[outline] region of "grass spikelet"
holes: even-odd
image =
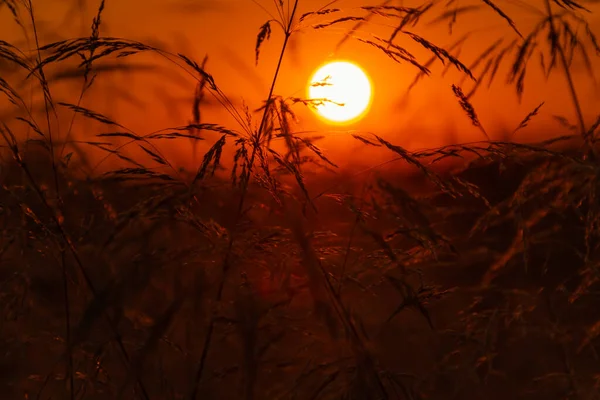
[[[20,106],[24,103],[22,99],[18,93],[11,87],[7,81],[0,77],[0,92],[2,92],[9,100],[12,104],[16,106]]]
[[[146,179],[152,180],[156,179],[171,182],[176,182],[174,178],[166,174],[157,173],[148,169],[144,167],[138,168],[123,168],[108,172],[104,176],[111,180],[120,182],[133,180]]]
[[[324,23],[313,25],[313,29],[317,29],[316,30],[325,28],[342,23],[350,21],[364,21],[364,18],[362,17],[346,16],[348,17],[343,17]]]
[[[300,138],[295,138],[300,141],[310,150],[315,154],[322,160],[333,167],[337,167],[339,166],[334,163],[328,158],[326,156],[321,149],[318,148],[310,139]]]
[[[241,181],[247,181],[249,177],[248,176],[248,153],[244,138],[237,140],[238,147],[234,155],[234,164],[232,168],[231,177],[232,184],[234,187],[238,183],[238,179],[241,178]],[[238,169],[241,164],[241,171],[238,176]]]
[[[447,61],[456,68],[460,71],[464,73],[475,82],[476,80],[469,68],[452,55],[446,50],[435,45],[429,41],[422,37],[416,34],[410,32],[404,31],[404,33],[409,36],[411,39],[420,44],[425,48],[433,53],[443,64]]]
[[[46,136],[42,131],[39,126],[38,126],[32,121],[28,119],[20,117],[17,117],[16,120],[20,121],[26,124],[33,129],[33,131],[41,137],[45,139],[46,139]]]
[[[524,118],[513,132],[513,135],[518,131],[528,126],[528,124],[532,118],[536,116],[545,103],[546,102],[542,102]]]
[[[12,16],[15,23],[21,27],[22,30],[26,32],[25,27],[22,22],[22,20],[19,11],[19,3],[15,0],[4,0],[0,1],[0,8],[5,5],[9,10]]]
[[[202,121],[201,120],[201,111],[200,107],[204,100],[205,96],[205,90],[207,82],[206,78],[204,76],[200,76],[200,82],[197,83],[194,95],[192,107],[192,121],[189,123],[192,125],[200,125]],[[194,157],[196,156],[197,146],[196,147],[197,141],[193,139],[189,139],[192,143],[193,147],[193,151]],[[208,60],[208,55],[206,55],[202,62],[201,67],[204,71],[206,68],[206,64]],[[195,136],[199,136],[201,133],[201,131],[197,129],[193,129],[191,133]]]
[[[455,195],[454,190],[443,181],[436,173],[432,171],[424,165],[415,157],[409,152],[405,149],[400,146],[392,144],[388,142],[382,138],[376,136],[377,140],[383,145],[392,151],[397,154],[404,160],[411,165],[416,167],[432,182],[442,190],[447,193]]]
[[[315,16],[319,16],[334,13],[340,12],[342,10],[335,8],[325,8],[327,9],[323,9],[316,11],[304,13],[300,18],[299,21],[301,22],[305,20],[306,18]]]
[[[26,55],[19,49],[13,45],[3,40],[0,40],[0,58],[15,64],[20,67],[26,71],[30,71],[31,69]]]
[[[480,122],[476,113],[475,109],[468,99],[464,94],[461,88],[453,84],[452,88],[454,95],[458,98],[460,106],[467,115],[471,121],[474,126],[479,128],[485,136],[487,140],[491,140],[490,139]]]
[[[425,66],[420,64],[414,57],[414,56],[404,49],[399,46],[392,44],[388,42],[384,42],[383,39],[377,38],[377,40],[386,43],[384,44],[375,42],[371,40],[367,40],[359,38],[357,40],[364,43],[368,44],[380,50],[389,57],[396,62],[400,63],[403,61],[407,62],[411,64],[419,69],[421,74],[428,75],[430,74],[430,70]]]
[[[560,7],[565,9],[569,9],[573,10],[576,9],[588,11],[584,6],[574,1],[570,0],[552,0],[552,2],[556,4]]]
[[[507,22],[511,27],[521,38],[523,37],[521,33],[520,33],[512,19],[493,2],[490,0],[482,0],[483,2],[491,8]]]
[[[105,116],[101,114],[77,105],[61,102],[57,103],[62,106],[70,109],[77,113],[82,115],[90,119],[95,120],[103,124],[117,126],[125,129],[124,127],[116,122]]]
[[[270,39],[271,31],[270,21],[268,21],[260,27],[256,42],[255,49],[255,64],[258,65],[259,56],[260,52],[261,44],[262,46],[263,42]]]
[[[212,75],[205,71],[199,64],[188,57],[182,54],[178,54],[178,57],[184,61],[188,66],[192,67],[197,74],[202,77],[209,86],[211,90],[217,91],[218,88]]]
[[[415,77],[407,89],[406,95],[419,83],[417,82],[424,78],[429,74],[425,71],[420,71]],[[453,52],[457,49],[460,49],[461,45],[467,40],[470,34],[465,34],[451,45],[448,48],[448,52]],[[429,70],[429,69],[434,63],[439,58],[435,55],[434,55],[426,61],[423,66]]]
[[[361,135],[356,134],[352,134],[352,137],[356,139],[365,144],[370,146],[381,147],[381,144],[374,142],[368,139]]]
[[[100,137],[108,137],[121,138],[125,138],[130,139],[134,141],[141,141],[145,139],[136,134],[128,132],[107,132],[105,133],[100,133],[95,136]],[[96,120],[98,119],[94,118],[92,118]],[[113,124],[117,125],[116,123]]]
[[[223,135],[209,150],[205,155],[203,159],[202,163],[197,172],[193,180],[192,184],[194,184],[198,181],[203,179],[206,175],[208,171],[211,162],[213,166],[212,168],[211,175],[214,175],[219,164],[223,148],[225,146],[226,140],[227,135]]]
[[[161,156],[144,146],[140,145],[139,147],[146,153],[156,162],[159,164],[164,165],[168,165],[167,161]]]

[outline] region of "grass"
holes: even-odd
[[[132,399],[506,399],[594,399],[600,397],[600,372],[596,347],[600,330],[599,284],[600,212],[596,142],[600,119],[587,120],[572,78],[572,63],[577,55],[593,78],[593,57],[600,49],[583,5],[568,0],[545,0],[532,7],[540,19],[531,32],[523,32],[498,2],[428,2],[416,7],[398,6],[389,1],[350,10],[338,9],[335,1],[316,11],[297,16],[298,0],[259,4],[271,17],[259,30],[254,51],[259,64],[261,46],[282,32],[283,43],[267,97],[256,113],[233,103],[207,69],[208,63],[137,41],[102,36],[103,12],[111,3],[100,0],[90,36],[39,44],[34,2],[3,0],[0,11],[10,13],[34,47],[30,52],[0,40],[2,102],[12,109],[0,119],[3,152],[0,195],[0,295],[2,307],[0,382],[5,398]],[[359,173],[342,170],[318,146],[318,140],[295,133],[294,108],[313,106],[315,101],[278,95],[275,90],[289,38],[301,30],[341,29],[339,47],[351,39],[380,50],[381,55],[415,67],[415,84],[433,72],[437,61],[457,70],[466,80],[449,86],[466,115],[481,132],[483,141],[412,152],[376,134],[354,133],[347,138],[393,155],[392,169],[379,164]],[[196,80],[191,122],[141,135],[109,117],[82,106],[105,63],[115,58],[132,58],[141,53],[155,53]],[[489,137],[471,99],[483,82],[492,83],[506,64],[509,83],[522,95],[533,55],[538,54],[544,74],[558,71],[568,84],[575,123],[563,118],[564,135],[535,144],[512,140],[545,109],[541,103],[503,141]],[[465,13],[493,11],[515,38],[491,42],[470,65],[458,57],[464,37],[445,50],[416,31],[426,19],[455,28]],[[176,140],[194,146],[214,136],[194,171],[180,169],[160,151],[162,142]],[[56,101],[48,71],[72,68],[75,59],[80,86],[72,102]],[[229,112],[238,125],[231,127],[205,121],[202,106],[209,96]],[[118,167],[102,172],[86,158],[90,148],[118,161]],[[102,133],[75,140],[76,120],[89,120],[104,128]],[[389,21],[389,37],[369,35],[369,27],[377,18]],[[413,49],[425,50],[431,58],[419,59]],[[324,168],[337,172],[331,175],[311,174]]]

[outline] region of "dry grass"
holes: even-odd
[[[274,0],[271,18],[258,31],[255,52],[257,64],[264,41],[283,33],[280,57],[267,98],[258,110],[259,119],[227,98],[203,62],[139,42],[102,36],[103,0],[92,23],[90,36],[41,45],[37,43],[36,14],[32,1],[0,1],[37,45],[31,54],[0,40],[0,60],[8,78],[0,78],[0,92],[13,111],[0,119],[3,155],[0,173],[0,298],[2,303],[0,385],[4,398],[167,399],[501,399],[600,398],[600,370],[598,366],[600,232],[599,173],[596,154],[600,118],[587,124],[569,70],[576,53],[591,67],[591,52],[600,52],[583,7],[572,1],[542,0],[539,24],[530,32],[522,32],[497,2],[429,2],[414,8],[394,6],[391,1],[350,11],[332,7],[337,3],[297,17],[297,1]],[[436,61],[455,68],[473,85],[467,95],[459,85],[449,85],[465,113],[486,137],[485,141],[412,152],[377,135],[353,134],[362,144],[388,150],[407,170],[379,174],[376,166],[361,176],[339,171],[333,180],[306,177],[314,168],[338,168],[318,146],[318,140],[294,132],[294,106],[309,106],[320,100],[283,97],[273,92],[290,37],[300,30],[336,27],[352,24],[340,41],[355,40],[380,49],[385,56],[415,66],[416,82],[432,72]],[[197,80],[190,123],[141,135],[108,117],[81,105],[104,62],[145,52],[157,53]],[[573,132],[538,144],[491,140],[469,99],[485,78],[492,82],[510,56],[508,80],[521,94],[532,55],[538,51],[546,74],[559,67],[569,86],[576,121]],[[506,22],[516,39],[491,43],[469,66],[456,55],[467,36],[446,50],[411,30],[429,18],[456,28],[460,16],[486,8]],[[179,140],[193,146],[209,137],[215,135],[194,172],[179,170],[159,149],[164,140]],[[81,83],[75,102],[56,101],[46,71],[76,59]],[[82,178],[88,146],[120,160],[121,168]],[[209,96],[230,112],[239,125],[231,128],[204,121],[201,106]],[[76,117],[93,121],[108,130],[80,141],[71,140]],[[22,75],[38,87],[42,102],[33,105],[19,90]],[[389,38],[364,34],[377,17],[392,22]],[[543,109],[543,103],[526,115],[511,135],[525,128]],[[427,49],[432,58],[419,60],[408,47]],[[69,111],[69,123],[57,125],[58,113]],[[235,157],[229,167],[223,156],[230,146]],[[130,157],[125,150],[138,145],[140,157]],[[458,171],[441,166],[460,162]],[[274,140],[285,144],[282,150],[271,145]]]

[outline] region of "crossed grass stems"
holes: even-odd
[[[101,181],[160,181],[163,189],[182,188],[186,200],[179,211],[209,237],[217,231],[225,240],[219,276],[211,303],[215,309],[209,319],[188,399],[200,398],[209,353],[214,346],[216,325],[227,320],[219,310],[231,268],[239,258],[235,250],[247,237],[241,223],[247,211],[247,198],[253,178],[272,198],[275,210],[287,216],[290,238],[298,247],[317,315],[334,338],[345,335],[355,364],[355,381],[346,394],[358,398],[389,398],[395,395],[415,399],[418,395],[402,379],[378,369],[359,318],[343,303],[341,293],[355,231],[360,231],[372,239],[399,275],[383,275],[399,292],[404,300],[390,319],[407,307],[414,307],[433,325],[425,305],[447,292],[415,283],[417,272],[406,265],[453,250],[450,240],[434,230],[423,204],[399,188],[381,179],[376,187],[384,200],[322,194],[311,197],[306,187],[302,171],[306,162],[336,168],[314,142],[293,132],[293,105],[315,106],[324,99],[285,98],[274,93],[290,37],[300,30],[344,29],[337,47],[352,39],[378,49],[395,62],[412,64],[418,72],[409,90],[430,73],[436,61],[465,75],[462,83],[450,86],[465,114],[485,137],[486,141],[411,152],[376,135],[353,134],[354,138],[369,146],[385,147],[398,156],[395,161],[404,161],[421,171],[440,193],[454,198],[475,197],[488,207],[471,231],[485,230],[502,220],[517,220],[518,233],[502,257],[485,273],[484,282],[488,287],[513,258],[522,256],[526,267],[532,230],[552,212],[572,210],[585,202],[585,229],[584,278],[571,297],[581,297],[598,281],[594,258],[597,246],[598,207],[596,197],[595,137],[600,118],[587,127],[572,77],[571,66],[578,54],[593,81],[592,53],[600,54],[599,44],[586,19],[585,6],[568,0],[543,0],[541,9],[524,3],[520,5],[540,17],[539,23],[528,33],[522,32],[497,3],[487,0],[466,3],[432,1],[416,7],[395,6],[392,1],[352,10],[337,9],[335,0],[317,11],[297,16],[298,1],[274,0],[272,18],[259,29],[255,48],[257,64],[263,44],[270,39],[274,26],[283,32],[283,43],[266,101],[258,111],[261,116],[257,127],[248,106],[239,110],[221,90],[206,68],[207,57],[201,64],[182,54],[176,54],[136,41],[100,36],[105,0],[101,1],[89,36],[40,46],[32,1],[3,0],[0,5],[5,6],[34,45],[31,57],[7,42],[0,42],[0,58],[39,84],[43,98],[43,125],[37,121],[33,108],[8,81],[0,77],[0,90],[21,114],[14,119],[35,136],[21,143],[5,118],[0,129],[7,148],[43,207],[39,209],[17,199],[24,213],[49,234],[58,249],[64,294],[66,378],[71,399],[83,390],[75,388],[74,352],[89,336],[96,319],[103,318],[111,330],[127,371],[125,382],[119,387],[118,396],[123,397],[132,382],[141,398],[151,398],[141,375],[142,364],[163,338],[191,292],[181,289],[162,315],[156,318],[140,351],[132,358],[118,329],[120,315],[110,311],[118,303],[124,283],[116,281],[101,289],[95,284],[67,227],[63,196],[66,190],[60,174],[67,174],[73,153],[65,154],[67,145],[96,147],[132,166],[105,173]],[[145,52],[155,53],[182,68],[197,81],[191,124],[140,135],[107,117],[80,105],[95,80],[100,61],[111,57],[124,58]],[[508,81],[521,97],[525,89],[526,74],[535,56],[546,76],[559,67],[569,88],[576,124],[563,117],[557,118],[571,134],[534,144],[490,140],[470,100],[483,83],[493,84],[504,62],[509,68]],[[447,159],[475,156],[479,161],[500,162],[521,157],[546,157],[546,163],[530,172],[511,198],[492,206],[477,186],[455,176],[444,178],[427,165]],[[486,8],[497,14],[516,35],[513,41],[498,40],[485,49],[469,66],[460,61],[457,55],[469,32],[444,49],[411,31],[432,14],[434,23],[447,23],[451,31],[460,19]],[[352,211],[356,218],[343,257],[341,275],[336,277],[324,268],[312,237],[303,226],[302,215],[316,209],[315,200],[328,195]],[[193,216],[193,208],[202,206],[200,194],[219,168],[222,152],[228,141],[233,141],[235,149],[231,180],[238,199],[232,228],[226,234]],[[155,143],[162,140],[189,140],[193,146],[209,131],[221,136],[205,154],[195,174],[187,177],[166,159]],[[46,71],[50,66],[80,58],[78,78],[83,80],[76,104],[54,101]],[[243,398],[255,398],[259,355],[255,349],[259,314],[241,328],[245,338]],[[23,146],[40,145],[50,157],[53,191],[43,186],[29,166]],[[237,130],[201,121],[201,103],[209,94],[236,119]],[[73,327],[70,258],[91,297],[78,323]],[[94,120],[114,131],[98,134],[98,141],[70,141],[76,117]],[[138,205],[137,211],[122,215],[105,247],[137,217],[148,216],[168,200],[158,198]],[[368,226],[371,218],[383,210],[403,222],[388,236]],[[135,144],[164,172],[157,172],[123,153],[124,147]],[[62,143],[53,122],[59,108],[71,109],[73,113]],[[368,25],[379,17],[395,23],[388,38],[368,34]],[[579,137],[584,146],[583,156],[571,155],[550,149],[550,145],[571,142]],[[413,253],[399,255],[392,242],[399,237],[417,244]],[[404,45],[411,43],[430,51],[431,58],[422,63]],[[296,196],[277,179],[283,173],[293,176],[301,193]],[[551,194],[546,206],[533,212],[529,210],[540,190]],[[512,134],[526,127],[542,108],[543,103],[528,114]],[[338,377],[338,369],[312,394],[315,399]],[[286,143],[286,153],[277,152],[270,146],[275,139]],[[581,396],[576,380],[566,363],[573,392]],[[125,139],[119,147],[101,140]],[[473,82],[467,94],[462,87],[466,80]],[[594,336],[587,336],[583,347],[592,342]],[[241,286],[252,292],[247,281]],[[479,326],[474,316],[472,326]]]

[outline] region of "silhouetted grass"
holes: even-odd
[[[36,44],[32,54],[0,40],[0,66],[9,65],[0,81],[0,92],[12,109],[0,118],[3,156],[0,173],[0,297],[2,306],[0,384],[4,398],[287,399],[405,399],[558,398],[591,399],[599,397],[597,346],[600,325],[599,288],[600,212],[596,151],[600,119],[585,121],[569,68],[577,50],[593,74],[590,50],[600,52],[583,6],[569,0],[541,0],[540,23],[530,32],[522,31],[498,2],[425,2],[417,7],[400,7],[389,1],[348,10],[333,2],[316,11],[296,16],[299,0],[274,0],[270,20],[258,28],[255,63],[266,41],[284,38],[266,101],[253,113],[231,101],[208,70],[208,56],[200,63],[185,55],[139,42],[102,35],[103,11],[111,4],[101,0],[88,37],[66,39],[43,45],[38,43],[35,4],[29,0],[0,2]],[[274,93],[289,39],[300,30],[346,27],[337,47],[352,39],[376,48],[395,61],[415,66],[415,83],[434,72],[435,61],[456,69],[466,80],[449,86],[469,120],[487,136],[485,141],[411,151],[376,134],[354,133],[348,138],[393,154],[401,168],[379,172],[381,164],[355,175],[339,169],[313,138],[299,135],[294,126],[294,106],[314,106],[325,99],[299,99]],[[195,79],[190,122],[143,134],[81,104],[105,67],[115,58],[131,58],[140,53],[155,53]],[[538,143],[521,143],[515,134],[534,120],[545,104],[528,111],[508,141],[489,138],[470,98],[486,78],[492,82],[511,55],[507,81],[521,94],[534,51],[540,51],[544,74],[559,67],[569,86],[576,122],[574,132]],[[490,10],[506,23],[515,40],[503,38],[486,45],[472,63],[463,63],[457,54],[468,33],[446,49],[412,31],[429,19],[456,28],[465,14]],[[210,139],[216,135],[192,172],[178,168],[160,149],[161,142],[175,139],[192,146]],[[86,145],[120,161],[111,171],[82,174]],[[69,71],[52,77],[61,80],[80,78],[81,85],[73,102],[55,100],[48,70]],[[209,96],[232,115],[238,126],[230,127],[205,120],[201,107]],[[76,117],[101,125],[103,132],[74,141]],[[379,17],[391,22],[389,38],[367,35],[369,24]],[[37,86],[42,99],[36,104],[23,94],[23,81]],[[408,47],[424,48],[432,58],[420,61]],[[308,175],[320,167],[335,171],[333,178]],[[60,112],[69,112],[68,124],[57,124]],[[466,95],[461,87],[468,81],[474,82]],[[126,150],[136,146],[141,151],[132,157]],[[223,158],[230,147],[233,160]]]

